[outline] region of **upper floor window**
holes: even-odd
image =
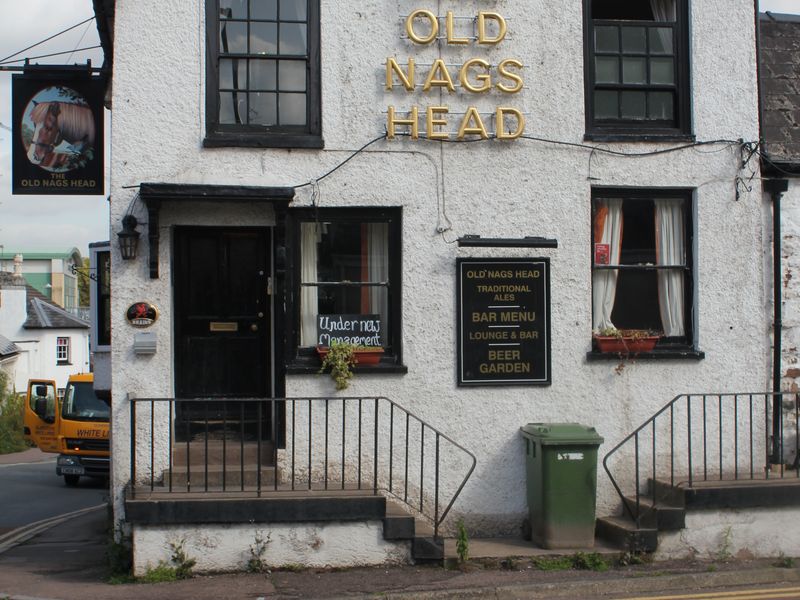
[[[319,0],[207,0],[207,127],[206,146],[242,146],[322,148],[321,125],[319,39]]]
[[[70,364],[70,337],[58,337],[56,341],[56,354],[57,364]]]
[[[587,137],[603,136],[690,135],[688,12],[688,0],[586,0],[586,103]]]

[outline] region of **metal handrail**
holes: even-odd
[[[664,499],[657,497],[655,481],[667,474],[671,486],[676,486],[676,462],[685,458],[685,463],[677,467],[686,469],[685,476],[678,476],[678,486],[686,484],[690,487],[697,481],[751,480],[774,477],[772,466],[778,466],[778,477],[783,478],[793,471],[795,478],[800,478],[800,441],[797,433],[800,428],[800,395],[796,393],[768,392],[742,393],[707,393],[678,395],[612,448],[603,458],[603,467],[622,502],[624,510],[640,527],[642,518],[655,510]],[[635,498],[633,502],[625,495],[610,469],[609,460],[632,442],[633,447]],[[787,431],[784,425],[792,421],[783,421],[783,410],[777,412],[781,415],[780,423],[772,423],[772,402],[782,402],[786,399],[794,401],[794,464],[788,467],[784,459]],[[643,474],[649,475],[651,489],[648,499],[651,505],[643,511],[642,502],[644,495],[641,489]],[[659,426],[668,430],[669,444],[658,445]],[[764,438],[763,454],[754,446],[757,438]],[[643,466],[643,457],[649,451],[650,463]],[[763,420],[753,412],[760,409],[763,402]],[[667,453],[666,460],[658,461],[658,454]],[[701,438],[699,446],[692,443],[697,437]],[[682,446],[676,449],[676,438]],[[685,420],[681,419],[680,413],[685,413]]]
[[[358,490],[369,490],[375,495],[380,491],[401,501],[433,523],[435,536],[476,467],[476,457],[464,447],[414,414],[385,397],[222,398],[193,398],[189,399],[129,397],[131,415],[131,497],[135,499],[137,476],[137,406],[150,404],[149,491],[178,492],[198,491],[191,483],[191,445],[193,437],[203,442],[203,465],[203,483],[200,492],[245,492],[245,405],[254,405],[257,449],[257,478],[254,491],[260,498],[263,492],[290,492],[305,489],[314,492],[314,477],[321,467],[323,491],[338,482],[342,490],[354,486]],[[442,449],[446,442],[457,455],[467,459],[468,468],[443,509],[446,498],[441,498],[440,470],[443,462]],[[169,474],[165,481],[157,477],[155,408],[164,402],[169,405],[167,433],[167,460],[162,462]],[[211,424],[222,427],[222,489],[209,489],[209,437]],[[235,490],[228,485],[228,434],[238,421],[240,485]],[[272,484],[264,485],[261,479],[262,466],[270,466],[262,462],[262,439],[266,438],[262,425],[267,415],[269,409],[270,425],[269,439],[272,443],[272,465],[276,468]],[[173,450],[185,442],[186,449],[186,487],[173,485]],[[280,486],[278,482],[278,444],[276,440],[283,443],[287,453],[285,460],[290,476],[290,485]],[[179,410],[189,406],[200,408],[200,418],[190,421],[187,417],[184,432],[175,427]],[[341,464],[338,473],[330,473],[334,459],[330,451],[331,436],[334,446],[341,445]],[[432,478],[433,494],[426,496],[426,476],[431,482],[431,474],[426,461],[426,449],[434,453]],[[332,435],[330,430],[331,408],[341,408],[341,422]],[[306,481],[298,473],[297,453],[307,452]],[[388,474],[379,474],[380,451],[388,447]],[[359,412],[355,432],[348,432],[348,418],[354,409]],[[371,465],[364,469],[364,445],[372,445]],[[315,416],[324,421],[324,432],[318,435],[314,430]],[[210,419],[209,406],[220,408],[221,419]],[[394,431],[400,427],[404,435],[398,452]],[[231,418],[230,409],[238,404],[238,419]],[[388,430],[388,441],[381,437],[381,425]],[[418,474],[408,470],[417,460],[419,464]],[[357,454],[357,461],[348,460],[348,452]],[[413,485],[418,487],[419,497],[412,497]],[[398,475],[396,466],[402,463],[403,471]],[[420,446],[412,449],[411,442],[417,440]],[[191,422],[201,429],[193,433]],[[314,435],[321,436],[315,448]],[[300,419],[307,422],[298,429]],[[185,434],[184,442],[175,440]],[[371,419],[373,427],[366,431]]]

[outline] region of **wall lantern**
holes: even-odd
[[[131,260],[136,258],[139,238],[140,234],[136,229],[138,222],[135,216],[129,214],[123,217],[122,222],[123,229],[117,233],[121,255],[123,260]]]

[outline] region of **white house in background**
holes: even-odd
[[[24,389],[29,378],[42,378],[55,380],[59,388],[65,387],[69,375],[81,372],[88,372],[90,367],[89,340],[89,324],[69,313],[49,300],[26,281],[19,272],[18,262],[14,273],[0,272],[0,353],[5,346],[11,355],[16,349],[16,360],[9,363],[7,371],[12,374],[12,383],[16,390]],[[2,353],[0,362],[6,357]]]
[[[74,314],[78,314],[80,305],[78,287],[78,278],[73,269],[83,267],[83,261],[80,251],[74,247],[66,250],[54,251],[27,251],[19,249],[7,249],[0,246],[0,271],[10,272],[12,266],[19,256],[22,261],[21,273],[25,280],[45,297],[57,305]]]

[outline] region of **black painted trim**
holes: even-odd
[[[675,71],[677,100],[675,126],[659,127],[647,122],[620,121],[616,123],[600,124],[595,123],[593,96],[595,81],[592,41],[593,27],[592,10],[592,0],[583,0],[584,16],[584,83],[585,101],[584,105],[586,134],[584,139],[598,141],[631,141],[630,137],[655,141],[663,135],[660,141],[686,141],[687,136],[693,138],[692,107],[690,21],[689,0],[677,0],[676,36],[678,45],[675,49],[676,70]]]
[[[282,523],[381,520],[386,516],[386,497],[379,495],[373,496],[300,498],[294,497],[250,499],[251,498],[211,499],[206,498],[166,500],[125,500],[126,521],[134,524],[148,525],[261,523]]]
[[[705,352],[694,350],[666,350],[664,351],[658,351],[627,354],[621,353],[590,351],[586,353],[586,358],[587,362],[593,362],[631,360],[679,360],[683,359],[692,360],[701,360],[705,358]]]
[[[307,101],[307,125],[303,127],[270,128],[247,125],[222,125],[218,123],[219,101],[219,48],[217,31],[219,26],[219,0],[206,0],[206,137],[203,142],[203,147],[260,147],[320,149],[324,147],[322,136],[320,13],[320,0],[308,0],[307,13],[308,58],[307,63],[308,74]]]
[[[585,141],[604,142],[617,142],[632,143],[636,142],[655,143],[667,143],[671,142],[682,143],[692,143],[696,142],[696,136],[692,134],[659,133],[655,132],[647,133],[607,133],[594,131],[596,132],[587,132],[584,136]]]
[[[294,199],[295,189],[291,187],[270,187],[215,185],[158,183],[141,183],[139,187],[140,198],[147,208],[148,216],[149,274],[151,279],[159,279],[158,261],[160,237],[159,232],[159,215],[162,202],[190,202],[206,201],[223,202],[271,202],[275,208],[275,231],[285,230],[286,206]],[[277,256],[279,243],[273,239],[273,256]],[[282,254],[285,256],[285,246]],[[283,233],[279,238],[283,240]]]

